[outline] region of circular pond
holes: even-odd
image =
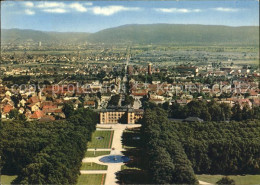
[[[108,163],[124,163],[129,161],[130,160],[127,156],[117,155],[108,155],[110,156],[101,157],[103,158],[99,159],[101,162]]]

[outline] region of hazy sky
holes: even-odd
[[[31,29],[47,31],[53,31],[90,32],[95,32],[107,28],[114,27],[126,24],[146,24],[159,23],[182,24],[199,24],[222,25],[238,26],[251,25],[259,25],[259,0],[242,0],[238,1],[148,1],[93,1],[40,1],[36,2],[30,1],[11,1],[1,2],[1,28],[10,28]]]

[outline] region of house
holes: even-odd
[[[9,91],[6,91],[5,94],[7,96],[11,96],[13,94]]]
[[[19,101],[19,105],[20,107],[24,107],[26,103],[25,99],[23,99]]]
[[[25,110],[22,106],[21,108],[19,108],[18,112],[21,114],[23,114]]]
[[[43,117],[44,115],[44,113],[40,110],[38,110],[34,112],[30,117],[30,119],[37,119],[37,120]]]
[[[165,100],[163,96],[155,95],[151,95],[150,97],[150,101],[151,101],[157,104],[161,104],[165,102]]]
[[[14,109],[15,108],[11,105],[7,104],[8,105],[4,105],[2,112],[2,118],[7,118],[9,114],[10,111]]]
[[[13,101],[11,100],[10,96],[5,96],[1,102],[1,103],[6,104],[8,104],[13,105]]]
[[[32,112],[33,112],[40,109],[39,106],[40,108],[39,103],[32,103],[28,105],[28,106]]]
[[[87,107],[91,108],[95,108],[95,101],[92,101],[88,100],[90,101],[85,101],[84,104],[84,108],[89,108]]]
[[[32,104],[39,103],[40,101],[39,97],[37,96],[33,96],[29,98],[27,102],[27,103]]]
[[[254,99],[254,98],[258,98],[258,92],[255,90],[250,90],[249,93],[249,98]]]
[[[140,89],[138,90],[132,90],[131,95],[135,98],[141,98],[146,95],[148,95],[148,90],[144,89]]]
[[[247,105],[249,108],[252,108],[252,104],[250,100],[248,99],[237,99],[237,103],[239,104],[241,109],[245,106]]]
[[[183,106],[189,103],[191,100],[183,99],[179,100],[176,100],[176,103],[181,104],[179,105]]]

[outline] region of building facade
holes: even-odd
[[[143,114],[143,110],[136,110],[129,108],[118,108],[116,109],[104,109],[100,110],[100,124],[115,124],[119,123],[134,124],[140,119],[142,118]]]
[[[148,74],[151,75],[152,75],[152,65],[153,64],[149,63],[148,68]]]

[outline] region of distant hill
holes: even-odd
[[[215,26],[205,25],[185,25],[163,24],[153,24],[151,25],[127,25],[114,28],[106,29],[98,32],[91,35],[88,39],[91,42],[118,43],[122,43],[126,42],[130,43],[151,44],[170,44],[168,43],[177,44],[207,45],[219,44],[244,45],[259,45],[259,27],[255,26],[241,27]]]
[[[1,32],[1,41],[4,42],[10,42],[19,43],[28,41],[37,42],[42,41],[40,42],[51,43],[55,43],[59,42],[68,43],[74,43],[87,41],[89,34],[89,33],[68,32],[48,32],[32,30],[12,29],[2,29]]]
[[[253,26],[233,27],[225,26],[203,25],[186,25],[164,24],[152,24],[148,25],[126,25],[118,27],[106,29],[95,33],[80,33],[74,32],[70,33],[56,32],[47,32],[31,30],[9,29],[1,29],[1,36],[2,42],[20,42],[29,41],[38,42],[40,41],[50,43],[60,42],[71,43],[87,42],[95,43],[118,44],[164,44],[197,45],[259,45],[259,26]]]
[[[55,38],[54,38],[47,34],[41,31],[30,30],[14,29],[1,29],[1,42],[11,42],[18,43],[28,41],[32,41],[36,42],[43,41],[43,40],[47,42],[55,41]]]

